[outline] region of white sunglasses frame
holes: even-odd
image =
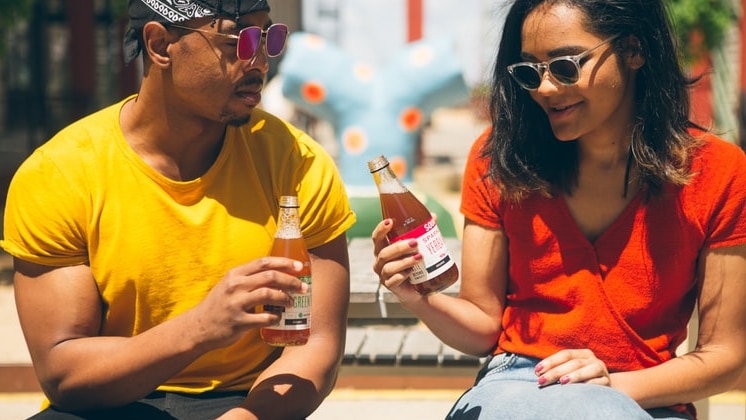
[[[547,71],[551,77],[559,83],[565,86],[571,86],[577,83],[580,79],[582,75],[582,70],[580,62],[594,51],[604,45],[616,39],[619,35],[617,34],[606,39],[595,46],[577,55],[565,56],[560,56],[544,62],[519,62],[506,67],[513,80],[523,89],[531,91],[537,90],[541,86],[544,76]],[[576,69],[577,76],[572,82],[566,82],[556,76],[550,68],[551,64],[561,60],[572,62]],[[539,84],[535,87],[529,86],[516,75],[515,69],[519,67],[528,67],[534,70],[539,76]]]

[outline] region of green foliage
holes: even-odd
[[[128,2],[125,0],[112,0],[112,9],[113,13],[116,18],[127,18],[128,8]]]
[[[0,0],[0,31],[4,31],[20,21],[26,20],[30,16],[32,7],[34,0]]]
[[[33,2],[33,0],[0,0],[0,25],[0,29],[3,30],[12,25],[18,20],[25,19],[30,15]]]
[[[5,35],[6,31],[20,21],[28,19],[31,13],[33,0],[0,0],[0,59],[4,54],[7,47],[5,40]]]
[[[7,47],[5,37],[8,30],[12,28],[20,22],[28,21],[30,19],[34,3],[37,1],[47,1],[45,0],[0,0],[0,59],[2,59]],[[111,9],[113,14],[116,19],[127,18],[128,0],[111,0]]]
[[[721,46],[726,32],[735,22],[738,16],[733,6],[733,2],[728,0],[669,0],[669,8],[684,59],[689,62],[708,52]],[[701,45],[695,45],[692,41],[692,34],[701,34]]]

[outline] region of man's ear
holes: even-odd
[[[627,44],[625,56],[627,64],[631,69],[636,70],[640,68],[644,65],[646,61],[643,53],[641,43],[639,39],[635,35],[630,35],[627,39]]]
[[[150,59],[155,65],[165,67],[170,66],[170,58],[168,50],[169,45],[175,40],[175,35],[170,33],[161,23],[155,22],[147,22],[143,28],[142,36],[143,38],[143,53],[148,55]]]

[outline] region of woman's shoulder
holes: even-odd
[[[690,171],[691,177],[690,181],[684,188],[686,194],[696,200],[701,200],[707,197],[705,201],[717,201],[716,196],[724,199],[728,197],[738,197],[738,200],[746,199],[746,154],[740,146],[726,140],[711,132],[698,131],[693,133],[699,141],[691,156]]]
[[[740,146],[721,137],[711,132],[707,132],[693,129],[690,133],[698,139],[698,147],[694,150],[692,158],[694,171],[708,167],[713,169],[740,168],[745,169],[746,161],[746,155]]]

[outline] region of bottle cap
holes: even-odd
[[[299,207],[298,198],[297,196],[281,196],[279,201],[279,205],[280,207],[289,208],[297,208]]]
[[[373,159],[368,162],[369,171],[372,173],[380,170],[384,168],[389,165],[389,163],[387,159],[384,155],[381,155]]]

